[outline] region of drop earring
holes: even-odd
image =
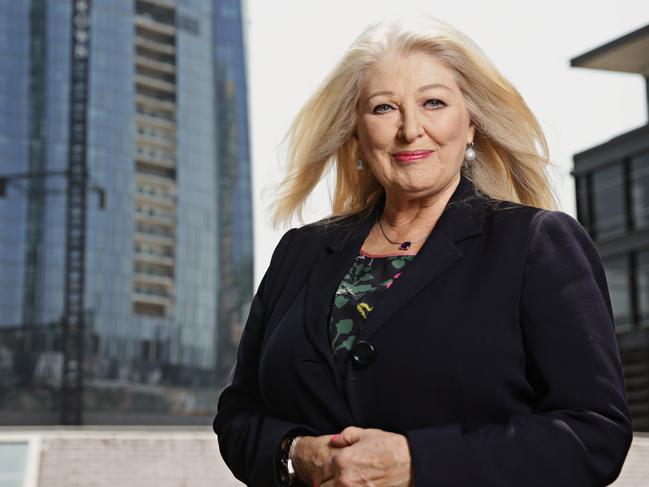
[[[474,149],[473,148],[473,142],[469,142],[471,143],[468,143],[465,152],[465,162],[468,163],[473,161],[476,159],[477,155]]]
[[[364,170],[365,164],[364,166],[364,161],[361,159],[357,159],[356,162],[356,170],[359,171]]]

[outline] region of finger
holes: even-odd
[[[341,434],[337,434],[330,437],[329,444],[330,446],[339,448],[349,446],[353,443],[349,443],[349,440]]]
[[[361,428],[351,426],[344,429],[336,438],[336,444],[340,444],[340,446],[348,446],[358,442],[362,437],[365,430]]]

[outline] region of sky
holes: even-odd
[[[547,0],[543,2],[519,0],[448,0],[444,2],[408,0],[246,0],[244,6],[247,55],[249,112],[253,174],[253,202],[255,222],[255,286],[260,282],[278,240],[288,228],[272,229],[268,207],[272,200],[272,186],[281,180],[285,164],[285,148],[282,143],[292,119],[358,35],[372,22],[405,14],[428,14],[448,22],[472,38],[483,50],[504,76],[513,83],[540,121],[549,143],[551,159],[555,166],[551,175],[563,211],[575,216],[574,183],[570,174],[573,155],[648,122],[645,80],[639,75],[570,67],[570,59],[628,33],[649,24],[649,0]],[[305,222],[315,221],[327,215],[330,209],[327,184],[322,183],[308,201]]]

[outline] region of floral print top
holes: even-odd
[[[350,269],[341,282],[335,294],[330,313],[329,326],[329,334],[332,353],[339,369],[343,373],[345,365],[356,338],[363,323],[367,318],[384,292],[388,290],[404,269],[405,265],[414,258],[415,254],[389,255],[376,255],[367,253],[361,250]]]

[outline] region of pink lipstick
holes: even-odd
[[[397,160],[401,162],[410,162],[416,160],[425,158],[435,151],[429,150],[416,150],[414,151],[401,151],[393,154],[393,157]]]

